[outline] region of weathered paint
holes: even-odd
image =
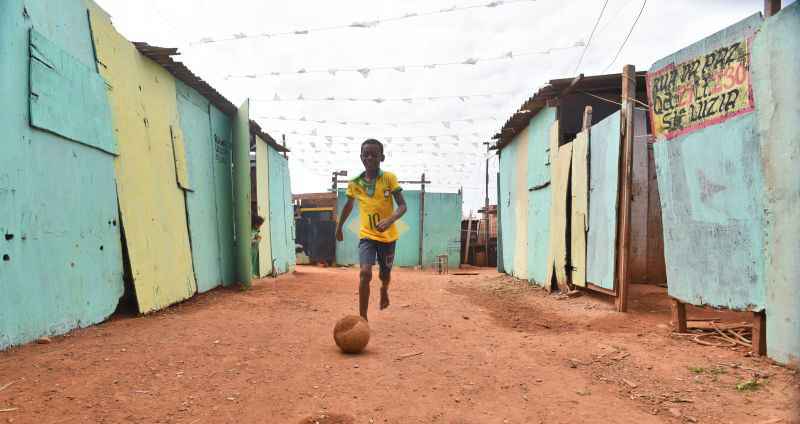
[[[513,249],[513,275],[521,279],[529,279],[527,262],[528,252],[528,183],[527,175],[528,169],[529,127],[526,127],[511,143],[518,142],[517,151],[513,162],[517,172],[514,175],[512,194],[511,210],[517,232],[514,240]]]
[[[571,187],[571,198],[570,239],[571,283],[576,286],[586,287],[586,265],[587,245],[586,240],[587,234],[589,183],[588,169],[589,131],[581,131],[572,142]]]
[[[119,201],[133,280],[140,312],[151,312],[192,296],[197,290],[192,264],[184,195],[177,182],[171,132],[181,129],[178,120],[175,80],[165,69],[140,54],[135,47],[114,29],[108,16],[96,6],[90,4],[90,21],[98,67],[110,88],[109,92],[115,129],[117,133],[120,156],[115,160]]]
[[[294,217],[289,175],[288,160],[272,147],[268,146],[268,169],[270,185],[269,190],[269,216],[272,258],[274,262],[273,267],[275,273],[280,274],[293,271],[296,263],[294,228]]]
[[[30,30],[30,117],[31,126],[55,133],[63,137],[117,155],[117,145],[111,125],[111,113],[107,98],[105,81],[97,73],[95,67],[81,62],[42,35],[35,27]]]
[[[0,3],[0,95],[3,101],[0,125],[3,129],[3,140],[0,144],[0,349],[30,341],[42,336],[62,334],[72,329],[100,322],[114,311],[123,292],[122,273],[122,258],[114,177],[113,156],[86,144],[109,146],[116,144],[111,133],[98,132],[94,141],[83,139],[72,142],[50,131],[42,131],[29,127],[29,29],[33,27],[87,69],[94,69],[94,59],[85,6],[82,0],[47,1],[43,0],[5,0]],[[48,100],[60,105],[52,111],[55,115],[66,111],[64,105],[73,103],[75,99],[55,97]],[[76,103],[70,116],[90,120],[94,117],[75,115],[81,110],[88,112]],[[91,108],[98,109],[107,98],[104,91]],[[96,74],[86,74],[74,78],[97,78]],[[61,123],[66,116],[54,116]]]
[[[589,148],[590,163],[589,182],[589,212],[586,255],[587,266],[586,273],[587,282],[609,290],[614,290],[616,246],[620,145],[620,113],[616,112],[598,123],[592,126]]]
[[[634,127],[632,173],[632,183],[630,213],[630,278],[633,283],[648,283],[648,260],[649,256],[648,243],[649,184],[648,137],[646,133],[646,111],[636,109],[634,113]]]
[[[540,285],[545,285],[547,274],[548,247],[550,236],[550,211],[552,196],[550,146],[550,132],[556,117],[556,108],[548,107],[543,109],[530,120],[528,137],[527,188],[527,272],[527,279]]]
[[[403,193],[407,206],[407,212],[396,225],[397,225],[400,237],[397,242],[395,256],[395,264],[398,266],[414,266],[419,264],[419,254],[420,198],[421,192],[413,190],[404,190]],[[426,193],[426,215],[432,206],[428,200],[430,197],[430,193]],[[424,239],[423,248],[427,248],[432,240]],[[358,220],[352,228],[357,235],[358,224]],[[357,255],[354,263],[358,263]],[[358,216],[354,210],[353,215]],[[428,228],[422,228],[427,231]]]
[[[249,100],[246,100],[238,109],[233,120],[232,133],[232,176],[233,188],[234,220],[235,268],[236,281],[246,287],[250,286],[253,274],[252,265],[252,246],[251,242],[252,233],[251,210],[251,167],[249,154],[251,137],[249,119]]]
[[[269,147],[267,143],[257,135],[256,138],[256,186],[257,190],[256,194],[257,214],[265,219],[260,231],[261,239],[257,245],[259,260],[257,274],[260,276],[266,276],[272,274],[273,270],[272,257],[269,205],[270,179],[269,181],[268,151]]]
[[[662,139],[655,143],[654,149],[664,226],[664,240],[669,292],[671,296],[688,303],[740,309],[763,310],[765,303],[764,267],[761,197],[763,182],[755,113],[750,113],[732,118],[720,124],[694,130],[667,141]],[[679,63],[751,35],[761,23],[760,15],[755,15],[655,63],[651,69],[660,69],[670,63]]]
[[[515,240],[516,236],[516,221],[512,213],[512,183],[515,179],[515,175],[517,171],[515,165],[515,156],[518,143],[513,142],[503,148],[499,153],[499,174],[498,185],[500,193],[498,200],[500,206],[498,211],[499,221],[498,225],[499,229],[502,234],[502,249],[497,253],[502,255],[501,259],[503,263],[504,272],[509,275],[514,275],[514,265],[513,261]]]
[[[180,126],[176,127],[171,127],[171,138],[176,179],[178,186],[186,191],[190,191],[192,190],[188,174],[188,169],[184,137]]]
[[[438,255],[448,254],[448,266],[457,267],[460,263],[460,248],[461,196],[456,193],[425,193],[425,211],[423,255],[423,266],[431,266]],[[402,190],[406,201],[407,213],[396,223],[400,237],[397,242],[394,265],[408,267],[419,265],[419,208],[420,190]],[[358,250],[359,210],[357,201],[350,216],[343,226],[344,241],[336,244],[336,263],[343,265],[358,264]],[[344,190],[339,190],[337,201],[337,217],[343,208],[347,200]]]
[[[558,135],[557,122],[553,124],[551,134],[551,153],[556,152],[553,156],[552,192],[551,215],[550,219],[551,225],[548,253],[548,271],[545,288],[550,289],[554,277],[559,287],[563,290],[567,288],[568,279],[567,275],[568,251],[567,230],[569,223],[569,217],[567,213],[567,202],[572,151],[571,142],[561,146],[557,146]]]
[[[230,284],[234,281],[232,260],[233,231],[230,162],[230,118],[218,110],[204,97],[192,88],[179,81],[176,85],[177,91],[177,102],[186,153],[187,175],[193,186],[192,191],[186,193],[186,197],[193,263],[199,292],[205,292],[222,284]],[[213,128],[212,115],[216,118],[218,128]]]
[[[800,273],[800,223],[797,218],[800,207],[800,178],[798,174],[798,160],[800,156],[800,132],[797,127],[800,120],[800,86],[797,81],[800,70],[800,4],[795,2],[765,21],[753,44],[752,71],[761,153],[760,159],[764,169],[764,245],[766,292],[767,336],[767,348],[769,356],[782,362],[800,361],[800,293],[797,280]]]
[[[423,260],[423,267],[433,266],[438,255],[448,255],[448,266],[452,269],[456,269],[461,263],[460,253],[461,243],[462,196],[458,193],[434,193],[426,192],[425,197]]]

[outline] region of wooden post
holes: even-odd
[[[472,212],[470,209],[470,214],[468,218],[468,223],[466,233],[466,240],[465,251],[463,261],[464,264],[468,264],[468,260],[469,252],[471,237]]]
[[[752,314],[753,321],[752,324],[752,350],[754,354],[761,356],[766,355],[766,315],[764,311],[754,312]]]
[[[679,299],[672,298],[672,322],[674,331],[678,333],[687,333],[687,325],[686,308],[685,304],[678,300]]]
[[[419,221],[419,253],[418,251],[419,259],[419,264],[421,268],[424,267],[423,258],[424,232],[425,201],[425,173],[422,173],[421,184],[420,198],[419,205],[420,203]]]
[[[586,106],[584,111],[583,120],[583,125],[582,129],[585,131],[591,128],[592,122],[592,107],[590,106]]]
[[[769,17],[774,15],[781,10],[781,0],[764,0],[764,13],[765,17]]]
[[[618,207],[617,256],[616,284],[617,292],[616,308],[620,312],[627,312],[630,278],[630,250],[631,228],[630,224],[631,216],[632,176],[634,130],[634,122],[633,118],[634,104],[633,100],[636,96],[636,74],[634,65],[625,65],[622,74],[622,96],[621,123],[623,127],[621,133],[621,148]]]

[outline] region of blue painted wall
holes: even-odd
[[[660,140],[653,145],[661,203],[669,295],[689,303],[739,309],[763,310],[765,306],[765,294],[761,197],[763,185],[756,114],[750,113],[668,140]],[[755,15],[657,62],[651,69],[658,69],[670,63],[677,63],[753,34],[761,24],[760,15]]]
[[[752,71],[762,162],[764,169],[764,251],[766,290],[767,337],[768,356],[787,363],[800,361],[800,292],[798,282],[800,274],[800,221],[797,216],[800,209],[800,173],[797,168],[800,157],[800,85],[797,80],[800,70],[800,3],[795,2],[774,16],[767,19],[753,42]]]
[[[3,0],[0,5],[0,96],[3,100],[0,115],[0,125],[3,129],[3,141],[0,145],[0,349],[32,340],[45,335],[63,334],[71,329],[101,322],[114,311],[123,292],[121,247],[114,177],[114,156],[89,145],[116,146],[110,120],[101,124],[94,143],[84,138],[88,132],[71,133],[71,137],[82,139],[72,141],[56,134],[29,127],[29,28],[33,27],[72,58],[86,67],[87,71],[70,75],[75,81],[97,77],[85,4],[80,0],[49,1],[43,0]],[[73,106],[56,112],[70,111],[71,117],[80,116],[82,103],[69,98],[53,97],[50,101]],[[108,107],[106,98],[95,98],[95,107]]]
[[[462,197],[457,193],[425,193],[425,211],[423,257],[424,266],[432,266],[437,255],[448,254],[448,265],[455,269],[460,263],[460,243],[462,207]],[[420,190],[402,190],[407,206],[407,212],[397,224],[400,236],[396,246],[395,265],[407,267],[419,265],[419,226]],[[344,265],[358,264],[358,237],[359,209],[356,201],[353,211],[344,226],[344,241],[336,244],[336,263]],[[337,217],[347,201],[344,189],[340,189],[337,198]]]
[[[177,80],[176,84],[178,109],[186,152],[187,168],[192,191],[186,191],[187,211],[194,269],[197,281],[198,291],[202,293],[222,284],[231,284],[234,280],[232,247],[233,241],[231,178],[230,118],[212,105],[194,89]]]

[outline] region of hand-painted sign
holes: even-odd
[[[754,110],[750,72],[750,40],[741,40],[678,64],[670,64],[647,75],[647,85],[653,132],[657,138],[664,137],[668,139],[711,125],[719,123],[738,115]]]

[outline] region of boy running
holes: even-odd
[[[394,223],[408,210],[395,174],[380,170],[380,164],[385,158],[382,143],[374,139],[367,139],[362,143],[360,158],[366,170],[348,183],[346,194],[348,198],[337,224],[336,235],[338,242],[343,240],[343,226],[352,211],[354,200],[358,200],[360,220],[359,243],[360,279],[359,292],[359,305],[360,315],[366,320],[370,293],[370,283],[372,279],[372,267],[377,260],[379,267],[379,278],[382,282],[380,302],[380,309],[385,309],[390,305],[388,292],[398,232]],[[397,202],[397,210],[393,207]]]

